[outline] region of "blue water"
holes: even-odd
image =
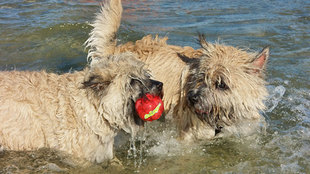
[[[252,1],[240,0],[234,1],[212,0],[182,0],[178,1],[168,0],[123,0],[124,10],[123,19],[118,38],[120,43],[137,40],[148,34],[156,34],[169,37],[168,44],[197,47],[197,32],[204,33],[209,42],[218,42],[243,48],[248,48],[258,51],[266,46],[270,46],[271,54],[268,64],[267,73],[268,88],[270,96],[266,103],[268,109],[264,115],[268,123],[266,134],[253,137],[206,142],[191,148],[185,148],[177,142],[174,131],[156,124],[148,127],[148,131],[156,135],[156,138],[150,134],[143,135],[148,138],[142,157],[136,158],[128,157],[128,143],[118,147],[116,154],[123,164],[125,170],[117,171],[124,173],[236,173],[310,173],[310,38],[310,1],[294,0],[273,0]],[[46,69],[51,72],[63,73],[72,70],[81,70],[86,64],[87,51],[82,44],[86,41],[91,28],[88,24],[94,19],[94,13],[99,11],[99,1],[85,0],[12,0],[8,1],[0,0],[0,70],[35,70]],[[73,167],[50,153],[40,151],[36,154],[41,162],[24,162],[29,160],[28,152],[20,153],[10,152],[0,155],[0,172],[16,171],[27,172],[40,172],[45,164],[53,163],[67,170],[59,171],[72,173],[79,171],[93,173],[100,173],[110,171],[111,167],[103,167],[97,165]],[[43,169],[57,172],[54,168]],[[41,156],[46,153],[49,158]],[[12,159],[22,159],[17,162]],[[156,128],[161,131],[153,132]]]

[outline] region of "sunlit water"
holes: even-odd
[[[169,43],[183,46],[187,45],[197,48],[196,38],[197,32],[205,33],[208,41],[215,41],[244,48],[259,50],[265,46],[270,46],[271,52],[267,73],[268,88],[270,95],[266,103],[268,108],[264,115],[268,124],[265,132],[248,137],[234,137],[185,145],[179,142],[176,135],[176,131],[170,124],[159,121],[146,125],[146,129],[137,140],[130,142],[130,136],[121,133],[116,140],[116,157],[122,162],[122,166],[101,164],[78,165],[63,154],[49,149],[43,149],[33,152],[20,152],[0,151],[0,173],[41,173],[45,172],[60,173],[310,173],[310,39],[310,2],[302,0],[248,1],[243,0],[231,1],[213,0],[209,1],[199,0],[192,1],[188,0],[176,1],[171,0],[159,1],[143,0],[137,1],[123,0],[124,8],[123,21],[118,38],[120,43],[136,40],[147,34],[157,34],[170,37]],[[99,10],[98,1],[86,0],[12,0],[8,1],[0,0],[0,70],[36,70],[45,69],[50,72],[55,72],[59,73],[82,69],[86,64],[87,51],[83,45],[91,28],[88,24]]]

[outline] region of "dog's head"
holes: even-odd
[[[250,53],[234,47],[217,44],[211,44],[206,42],[202,35],[199,40],[203,50],[203,57],[192,59],[184,57],[181,58],[189,64],[189,69],[185,79],[183,88],[185,97],[183,107],[189,109],[194,116],[214,129],[217,133],[223,126],[232,124],[236,119],[250,118],[254,118],[259,115],[259,111],[264,109],[263,99],[267,96],[267,91],[265,87],[264,74],[265,65],[269,55],[269,49],[265,48],[259,54]]]
[[[162,89],[163,85],[161,82],[151,79],[151,76],[145,68],[143,63],[139,61],[130,53],[123,53],[124,54],[110,56],[106,59],[103,59],[91,65],[86,75],[83,85],[88,91],[98,108],[98,111],[103,118],[110,124],[110,126],[116,129],[122,129],[128,132],[133,133],[137,127],[143,125],[143,121],[140,119],[135,110],[135,101],[148,93],[162,97]]]

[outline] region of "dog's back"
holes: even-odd
[[[9,72],[0,72],[0,144],[12,150],[31,150],[43,147],[48,147],[65,146],[58,144],[59,140],[58,139],[57,134],[61,134],[61,126],[75,127],[77,120],[72,112],[76,106],[70,104],[74,98],[80,96],[77,83],[68,83],[68,81],[72,81],[81,82],[83,76],[77,76],[73,74],[58,75],[50,73],[40,72],[26,72],[13,71]],[[68,117],[63,117],[65,115]]]
[[[13,71],[11,72],[0,72],[0,144],[4,149],[17,150],[36,150],[44,147],[57,149],[78,157],[86,158],[87,160],[100,162],[106,159],[111,159],[113,156],[113,141],[114,133],[108,126],[103,126],[104,137],[104,141],[98,139],[98,135],[94,134],[88,121],[98,117],[98,114],[92,103],[88,100],[86,92],[82,86],[85,74],[85,71],[70,73],[59,75],[51,73],[41,72]]]

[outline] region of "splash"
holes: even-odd
[[[279,103],[282,99],[286,91],[286,88],[284,86],[280,85],[275,87],[273,86],[268,86],[268,89],[270,94],[268,98],[265,102],[266,108],[267,108],[266,112],[271,112],[277,107]]]
[[[134,166],[134,167],[136,170],[136,172],[139,172],[139,169],[142,165],[145,160],[144,153],[146,147],[145,146],[145,138],[146,140],[145,130],[147,130],[147,125],[146,123],[143,131],[138,131],[137,134],[132,134],[130,138],[130,143],[129,148],[127,152],[127,159],[130,160],[130,159],[133,160]]]
[[[187,153],[190,153],[194,147],[192,144],[189,148],[187,145],[189,144],[183,143],[185,142],[179,140],[178,133],[175,123],[172,122],[172,120],[166,120],[164,124],[163,123],[158,121],[158,122],[150,124],[149,127],[146,132],[146,139],[145,143],[146,147],[146,155],[152,157],[165,157],[178,156],[183,155]]]
[[[168,122],[163,123],[159,121],[156,121],[151,123],[146,123],[144,130],[139,133],[134,137],[132,136],[130,139],[130,143],[129,148],[127,154],[127,158],[129,161],[133,161],[135,167],[137,171],[146,162],[149,157],[168,157],[184,155],[184,154],[191,153],[195,146],[188,147],[187,144],[182,143],[178,138],[178,134],[175,126]]]

